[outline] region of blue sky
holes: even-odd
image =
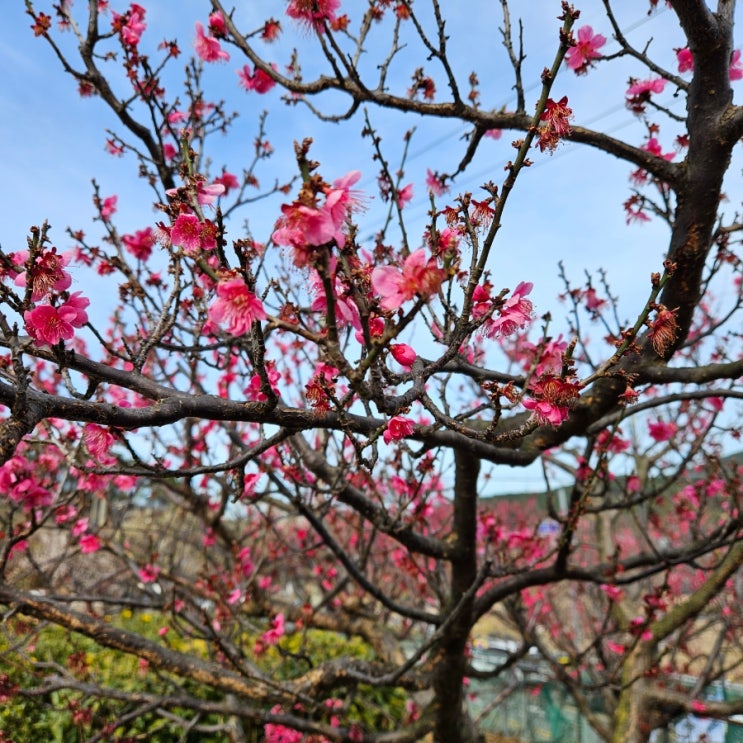
[[[0,65],[5,72],[0,93],[0,160],[4,183],[0,244],[6,253],[23,248],[29,226],[50,220],[54,242],[63,250],[71,243],[63,231],[69,226],[97,235],[97,226],[92,223],[91,178],[97,178],[103,195],[119,195],[118,229],[122,232],[137,230],[155,222],[151,194],[136,176],[136,165],[132,158],[113,158],[104,151],[105,129],[121,130],[100,100],[79,98],[74,81],[63,73],[47,44],[32,36],[22,0],[8,0],[0,29]],[[495,287],[513,287],[521,280],[532,280],[537,313],[561,311],[554,298],[563,289],[556,272],[561,259],[574,282],[580,284],[586,270],[606,269],[620,303],[620,319],[629,319],[646,298],[649,274],[660,269],[668,232],[659,222],[627,227],[621,204],[629,196],[628,165],[582,146],[566,143],[552,156],[533,151],[534,166],[523,174],[507,211],[491,267]],[[269,108],[268,137],[277,152],[258,175],[265,180],[288,178],[295,170],[291,141],[311,136],[316,140],[311,154],[322,163],[321,172],[329,181],[353,169],[363,170],[362,186],[372,193],[377,170],[368,141],[360,139],[361,117],[341,125],[319,123],[305,108],[280,106],[277,89],[263,97],[239,90],[235,71],[246,62],[234,55],[229,62],[206,69],[208,88],[214,98],[225,98],[240,115],[229,137],[217,139],[211,154],[216,174],[224,162],[236,173],[249,158],[259,111]],[[415,198],[407,210],[409,236],[423,233],[428,205],[424,184],[426,169],[453,170],[465,148],[461,138],[468,128],[453,121],[424,121],[414,117],[370,108],[370,118],[382,137],[384,150],[393,168],[397,166],[404,131],[415,126],[404,182],[413,182]],[[507,108],[513,104],[512,78],[500,45],[500,3],[475,0],[462,12],[462,3],[447,0],[451,58],[463,84],[472,69],[479,73],[483,108]],[[622,60],[577,77],[565,69],[553,89],[553,98],[568,94],[575,124],[591,126],[640,145],[646,129],[623,105],[627,78],[649,76],[636,62]],[[512,18],[523,17],[526,49],[525,78],[530,108],[536,99],[539,71],[551,63],[556,45],[560,0],[514,0]],[[648,0],[622,0],[620,25],[640,48],[650,38],[660,61],[675,70],[673,48],[684,44],[673,14],[665,9],[647,16]],[[177,37],[184,52],[173,71],[180,70],[194,34],[194,21],[206,22],[208,3],[203,0],[144,2],[148,9],[146,41],[154,47],[161,39]],[[476,190],[485,180],[503,181],[503,166],[512,155],[509,132],[499,141],[485,141],[477,159],[451,191]],[[313,38],[285,19],[282,43],[267,48],[268,57],[284,65],[294,44],[298,47],[307,78],[321,63]],[[231,227],[233,238],[246,218],[256,239],[266,239],[278,212],[278,199],[237,216]],[[238,25],[255,29],[268,15],[283,19],[284,2],[241,3]],[[584,0],[579,25],[587,24],[611,38],[599,0]],[[404,89],[414,68],[426,62],[411,48],[397,64],[390,83]],[[383,205],[371,198],[359,227],[363,239],[381,226]],[[733,166],[728,194],[732,205],[741,204],[740,166]],[[371,70],[378,62],[373,53],[388,39],[388,29],[379,27],[367,64]],[[670,149],[675,132],[665,127],[660,134],[664,149]],[[661,99],[669,106],[679,106],[669,87]],[[363,3],[345,1],[342,6],[351,16]],[[97,299],[101,318],[105,317],[105,294]],[[121,12],[127,5],[112,0],[111,7]],[[617,51],[611,40],[603,51]],[[743,94],[743,83],[738,83],[737,99]],[[52,12],[39,1],[37,9]],[[92,294],[96,287],[79,287]]]

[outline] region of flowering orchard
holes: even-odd
[[[26,2],[29,42],[62,67],[88,105],[107,109],[119,124],[100,139],[108,154],[132,160],[157,209],[134,227],[117,226],[120,195],[94,181],[95,233],[51,231],[41,210],[24,248],[6,245],[0,256],[0,601],[9,666],[0,670],[0,699],[27,700],[66,713],[80,740],[133,740],[138,729],[237,741],[414,741],[431,733],[437,743],[478,740],[467,694],[468,678],[498,678],[528,652],[537,652],[604,741],[640,743],[684,713],[721,718],[743,711],[738,703],[705,700],[705,686],[741,674],[742,472],[726,454],[739,438],[742,369],[740,215],[723,186],[743,133],[743,109],[734,103],[743,69],[733,34],[735,0],[614,3],[501,3],[500,49],[495,28],[469,28],[467,45],[483,44],[511,70],[492,91],[484,70],[460,74],[445,15],[462,11],[439,0],[289,0],[265,18],[210,0],[184,40],[151,38],[149,4],[109,2]],[[636,302],[626,317],[607,271],[577,276],[555,266],[565,288],[552,306],[537,306],[533,254],[502,241],[518,193],[540,179],[567,147],[590,150],[598,168],[610,157],[627,165],[623,209],[630,242],[647,221],[668,230],[632,281]],[[215,142],[238,125],[226,102],[211,96],[207,80],[224,73],[230,94],[308,112],[290,153],[295,176],[270,184],[273,149],[262,114],[251,157],[219,162]],[[469,127],[453,169],[431,152],[425,186],[405,179],[407,145],[394,165],[374,124],[374,114],[455,120]],[[624,140],[588,125],[573,93],[616,66],[630,70],[623,87],[594,89],[635,116],[641,136]],[[533,507],[486,497],[501,470],[537,463],[545,467],[544,495]],[[323,120],[364,129],[341,165],[315,161],[311,134]],[[686,40],[678,48],[630,40],[626,4],[637,15],[667,13]],[[77,646],[90,641],[138,662],[139,688],[107,674]],[[517,642],[504,664],[485,668],[471,661],[482,622]],[[482,156],[488,138],[506,152],[480,188],[467,192],[456,185]],[[549,25],[552,47],[529,51],[543,69],[536,87],[523,78],[531,22]],[[70,656],[52,662],[38,650],[50,626],[70,634]],[[123,613],[155,618],[156,631],[123,623]],[[367,238],[359,227],[376,209],[384,226]],[[364,186],[363,148],[375,165],[376,186]],[[418,203],[429,212],[416,234],[409,214]],[[510,287],[499,276],[506,261],[522,273]],[[491,108],[493,99],[513,92],[512,106]],[[576,230],[553,211],[554,231]]]

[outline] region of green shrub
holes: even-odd
[[[93,640],[50,625],[30,625],[25,622],[0,634],[0,655],[4,660],[7,686],[11,684],[18,689],[0,708],[0,743],[38,741],[53,743],[77,743],[92,733],[109,728],[106,741],[147,741],[151,743],[228,743],[227,735],[196,732],[185,734],[184,728],[152,711],[137,715],[135,705],[121,701],[84,696],[80,691],[62,690],[30,695],[27,690],[42,688],[45,677],[56,674],[55,666],[71,669],[80,681],[105,688],[164,696],[180,690],[201,699],[220,699],[219,693],[141,666],[139,658],[97,645]],[[277,681],[293,679],[326,660],[343,657],[373,660],[373,651],[363,640],[325,631],[311,630],[285,636],[258,656],[251,654],[257,635],[247,635],[242,639],[246,650],[255,664]],[[396,729],[404,717],[406,697],[401,690],[379,689],[361,685],[335,691],[335,696],[344,706],[344,718],[370,729]],[[171,630],[164,641],[158,636],[158,629],[169,621],[169,617],[125,610],[110,619],[113,624],[151,639],[166,643],[173,649],[206,657],[209,647],[203,640],[177,636]],[[199,723],[210,726],[225,722],[224,718],[211,715],[200,717]],[[248,728],[248,740],[262,740],[262,726]],[[187,720],[193,718],[194,711],[169,710]],[[326,719],[330,712],[321,704],[319,713]],[[3,693],[2,676],[0,672],[0,700]],[[131,718],[120,722],[128,714]]]

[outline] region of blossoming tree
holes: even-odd
[[[181,47],[175,40],[148,47],[146,6],[91,0],[84,9],[26,1],[31,28],[87,96],[96,96],[121,124],[105,143],[110,154],[134,157],[160,213],[129,232],[116,227],[117,196],[93,192],[102,239],[96,244],[74,226],[66,239],[41,223],[30,231],[27,249],[0,253],[1,270],[0,595],[13,648],[27,652],[36,674],[33,688],[20,688],[10,669],[0,674],[1,697],[68,690],[70,711],[85,736],[121,735],[136,716],[161,716],[176,728],[218,727],[226,739],[244,740],[257,725],[267,740],[413,741],[431,732],[438,743],[477,740],[465,697],[468,676],[496,677],[535,647],[606,741],[643,741],[683,711],[722,717],[740,710],[733,704],[703,701],[703,685],[732,674],[739,661],[740,474],[721,454],[737,434],[742,371],[740,221],[724,199],[723,182],[743,131],[743,109],[732,102],[743,71],[733,37],[734,1],[671,0],[687,43],[674,51],[631,44],[610,0],[602,1],[603,33],[581,23],[579,8],[555,3],[553,45],[536,91],[523,83],[524,34],[514,31],[508,2],[503,0],[503,54],[512,67],[515,103],[510,111],[487,108],[476,71],[462,81],[452,64],[443,3],[375,0],[363,7],[334,0],[290,0],[283,16],[249,27],[241,11],[211,0],[195,23],[183,97],[166,84]],[[632,171],[625,210],[628,222],[661,221],[669,230],[647,276],[634,277],[645,295],[624,321],[604,273],[578,284],[563,271],[563,302],[536,319],[529,262],[514,289],[500,286],[497,251],[512,194],[567,141],[626,162]],[[362,108],[459,120],[470,128],[458,165],[449,173],[432,161],[427,181],[430,212],[424,235],[411,236],[405,216],[415,193],[390,163],[367,113],[363,134],[379,166],[379,202],[389,207],[385,225],[373,238],[361,239],[357,226],[372,204],[352,154],[336,173],[312,159],[311,117],[295,143],[296,180],[267,189],[282,199],[266,235],[254,235],[237,220],[253,213],[270,147],[261,117],[252,160],[215,167],[210,144],[234,119],[203,85],[205,67],[238,59],[235,94],[259,96],[280,88],[288,106],[304,105],[317,119],[354,120]],[[588,87],[595,67],[630,63],[633,77],[617,95],[646,125],[646,138],[628,142],[582,124],[560,84],[575,75]],[[30,657],[41,626],[16,618],[33,617],[139,659],[141,671],[163,684],[156,693],[109,685],[78,652],[63,667]],[[571,478],[568,497],[521,514],[480,498],[499,467],[523,467],[542,460],[548,488],[556,470]],[[470,650],[476,622],[490,615],[518,637],[520,650],[497,668],[472,667]],[[512,153],[476,193],[456,193],[457,178],[479,159],[485,137],[513,136]],[[110,621],[123,608],[157,613],[157,637]],[[301,54],[280,46],[296,32],[320,54],[317,75],[303,73]],[[410,45],[420,57],[411,78],[401,83],[396,59]],[[91,276],[120,298],[105,322]],[[319,629],[338,639],[318,661],[309,651]],[[388,708],[370,715],[368,700],[382,689]],[[682,671],[697,674],[693,690],[673,683]],[[327,97],[349,103],[341,115],[323,109]],[[364,652],[353,652],[340,638],[362,638]],[[602,713],[593,713],[590,693],[603,695]],[[669,88],[682,106],[661,99]]]

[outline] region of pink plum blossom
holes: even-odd
[[[409,370],[411,368],[417,357],[415,350],[407,344],[390,344],[390,352],[394,359],[402,366]]]
[[[138,574],[141,581],[146,584],[149,583],[154,583],[157,579],[159,575],[160,571],[159,567],[153,565],[149,563],[139,570]]]
[[[601,57],[598,51],[606,42],[606,38],[600,34],[594,34],[592,27],[586,24],[577,30],[577,38],[574,45],[567,50],[566,57],[567,66],[577,74],[582,74],[586,72],[594,59]]]
[[[203,227],[202,223],[195,214],[183,213],[178,215],[170,230],[170,240],[174,246],[182,247],[188,254],[196,254],[202,247],[203,242],[202,237]]]
[[[100,206],[100,212],[101,216],[104,221],[109,221],[111,217],[117,210],[117,197],[115,194],[104,199]]]
[[[214,324],[223,325],[228,333],[237,336],[243,335],[249,331],[255,321],[267,319],[261,300],[252,292],[248,288],[242,278],[237,277],[228,281],[221,282],[216,286],[217,298],[209,308],[208,313],[209,320]]]
[[[83,432],[83,438],[88,449],[91,454],[98,459],[104,459],[108,457],[110,448],[116,441],[116,435],[108,428],[93,423],[89,423],[85,425]]]
[[[672,422],[658,421],[648,421],[648,430],[650,435],[655,441],[660,442],[668,441],[674,438],[678,431],[678,425]]]
[[[436,196],[441,196],[448,192],[449,188],[445,183],[442,177],[428,169],[425,182],[428,189],[430,191]]]
[[[137,46],[146,27],[144,20],[146,9],[136,3],[132,3],[129,9],[125,14],[121,15],[115,12],[112,13],[112,23],[114,30],[118,30],[120,34],[122,42],[127,46],[133,47]]]
[[[673,159],[676,153],[673,152],[663,153],[659,142],[656,137],[650,137],[646,143],[641,148],[656,156],[669,161]]]
[[[252,73],[249,65],[244,65],[237,73],[240,85],[247,91],[253,91],[259,94],[264,94],[270,91],[276,84],[274,79],[267,73],[261,69],[257,68]],[[273,69],[277,69],[277,65],[272,65]]]
[[[693,56],[689,48],[687,47],[680,49],[676,49],[677,62],[678,66],[678,73],[684,73],[693,70],[694,64]]]
[[[383,441],[388,444],[392,441],[400,440],[413,434],[415,427],[414,421],[403,416],[395,416],[389,420],[386,430],[383,433]]]
[[[80,292],[75,292],[68,300],[58,307],[46,304],[39,305],[24,313],[24,318],[29,335],[39,343],[44,344],[55,345],[63,340],[71,340],[74,336],[74,329],[82,327],[88,320],[85,309],[89,304],[89,300],[82,296]]]
[[[209,15],[208,22],[209,31],[216,37],[222,38],[226,36],[227,31],[223,15],[221,11],[215,11]]]
[[[313,29],[319,34],[324,33],[324,26],[325,22],[331,23],[336,20],[336,12],[340,6],[340,0],[318,0],[310,4],[305,0],[290,0],[289,4],[286,10],[287,15]]]
[[[545,400],[536,400],[528,397],[523,399],[522,403],[524,407],[532,412],[540,424],[548,424],[557,427],[567,419],[569,411],[567,407],[558,405],[552,402]]]
[[[735,81],[743,79],[743,65],[741,61],[741,49],[737,49],[733,51],[729,68],[729,78],[731,81]]]
[[[44,298],[48,293],[65,291],[71,286],[72,280],[71,276],[65,269],[72,257],[72,250],[60,254],[56,252],[56,247],[38,254],[30,270],[32,292],[31,297],[32,301],[37,302]],[[13,255],[13,263],[23,265],[28,261],[29,251],[19,251]],[[27,283],[27,273],[25,269],[16,276],[14,282],[16,286],[25,287]]]
[[[221,176],[214,179],[214,183],[222,185],[224,189],[223,193],[227,193],[231,190],[239,188],[240,183],[235,175],[227,171],[224,171]]]
[[[505,302],[499,312],[499,317],[490,320],[486,325],[486,335],[490,338],[501,336],[507,336],[524,327],[531,321],[533,310],[533,303],[525,297],[531,292],[534,285],[530,282],[520,282],[513,293]]]
[[[156,240],[154,232],[149,226],[146,229],[137,231],[133,234],[128,234],[122,235],[121,240],[126,250],[134,256],[138,260],[145,261],[149,259]]]
[[[402,304],[418,295],[427,298],[438,291],[445,277],[444,271],[438,267],[436,259],[432,257],[428,258],[425,248],[420,248],[412,253],[404,260],[402,269],[391,266],[377,267],[373,269],[371,278],[373,290],[382,297],[380,305],[384,310],[394,310],[399,308]]]
[[[397,204],[400,209],[404,208],[413,198],[413,183],[408,184],[398,191],[397,196]]]
[[[80,537],[79,541],[80,549],[83,554],[88,554],[96,552],[101,549],[101,544],[100,540],[96,535],[90,534],[85,534]]]
[[[207,62],[216,62],[227,61],[230,57],[229,53],[222,49],[219,41],[214,37],[205,33],[203,26],[200,22],[196,22],[195,26],[196,30],[196,37],[194,41],[194,47],[197,54],[201,59]]]

